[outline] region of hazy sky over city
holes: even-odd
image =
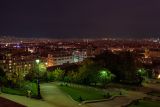
[[[153,36],[158,37],[160,36],[158,32],[160,32],[160,0],[0,0],[0,34],[15,35],[26,37],[60,37],[64,38],[71,37],[94,37],[110,35],[114,33],[115,35],[119,34],[118,37],[129,37],[131,33],[136,37],[149,37]],[[119,32],[116,34],[113,32]]]

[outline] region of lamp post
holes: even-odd
[[[105,80],[107,78],[108,74],[108,73],[104,70],[100,72],[100,75],[103,80]]]
[[[111,75],[108,70],[104,70],[100,71],[100,78],[104,88],[105,88],[107,83],[110,81],[111,77]],[[110,79],[109,80],[109,78],[110,78]]]
[[[37,89],[38,93],[37,98],[39,99],[43,98],[41,96],[40,90],[40,86],[39,75],[39,64],[40,60],[38,58],[36,61],[37,66],[38,70],[37,68],[38,71],[37,76]]]

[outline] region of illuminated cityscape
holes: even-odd
[[[0,11],[1,15],[0,20],[0,107],[85,107],[160,107],[160,22],[160,1],[128,0],[73,0],[7,0],[3,1],[0,1]]]
[[[65,39],[66,40],[60,39],[34,39],[20,38],[12,37],[12,40],[6,39],[11,37],[2,36],[0,46],[0,67],[5,73],[6,82],[2,82],[3,86],[8,87],[7,85],[8,83],[9,87],[17,90],[18,87],[25,87],[24,81],[31,81],[34,83],[29,83],[36,85],[34,81],[36,80],[37,76],[37,68],[38,70],[38,77],[41,82],[56,82],[53,84],[58,84],[57,82],[60,81],[59,83],[60,85],[62,81],[66,82],[65,84],[69,84],[69,82],[79,84],[77,80],[70,80],[70,75],[76,78],[81,78],[83,77],[77,77],[74,70],[78,70],[78,71],[82,69],[86,70],[95,69],[92,71],[97,70],[104,69],[100,77],[103,78],[106,85],[105,78],[109,82],[106,77],[107,77],[108,73],[106,73],[107,69],[114,70],[112,67],[118,67],[119,65],[112,66],[112,57],[116,64],[118,60],[127,61],[126,63],[132,63],[125,57],[131,57],[126,54],[130,53],[134,55],[132,60],[139,61],[134,64],[141,64],[137,65],[136,69],[142,67],[143,67],[136,72],[145,72],[147,73],[143,81],[150,82],[152,83],[153,80],[158,82],[160,74],[160,43],[159,39],[140,39],[142,40],[134,39],[115,39],[111,38],[93,39],[72,39],[72,41]],[[139,79],[135,81],[125,76],[126,79],[121,79],[119,72],[118,74],[113,71],[116,74],[110,74],[117,78],[115,85],[119,80],[124,84],[128,84],[134,82],[139,81]],[[43,98],[43,92],[42,96],[36,97],[36,93],[32,95],[29,94],[33,91],[27,91],[29,88],[25,89],[28,94],[23,94],[24,96],[28,96],[38,98]],[[106,61],[99,58],[103,57],[110,62],[107,62],[102,63],[98,61]],[[92,82],[88,84],[88,82],[93,81],[92,79],[87,82],[81,83],[80,81],[81,86],[83,84],[87,84],[90,86]],[[97,68],[83,68],[83,66],[88,66],[88,63],[90,66],[94,66]],[[77,101],[83,102],[83,99],[79,98]],[[114,59],[118,56],[123,58],[121,59]],[[136,85],[137,89],[139,87],[139,92],[142,88]],[[87,70],[85,75],[89,75],[87,73],[91,72]],[[4,93],[9,93],[2,88]],[[127,75],[129,76],[131,74],[123,74],[124,76]],[[86,104],[82,106],[88,106],[87,102]],[[107,65],[103,65],[103,64],[111,63]],[[126,67],[129,65],[124,63]],[[91,64],[95,64],[97,63],[97,66]],[[101,81],[95,80],[99,83]],[[84,79],[80,79],[81,82]],[[109,53],[112,54],[110,57]],[[135,65],[130,64],[134,67]],[[40,87],[38,84],[39,88],[40,93]],[[38,68],[36,67],[38,63]]]

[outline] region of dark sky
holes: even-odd
[[[28,37],[34,36],[35,37],[65,37],[63,38],[72,37],[92,37],[105,36],[109,34],[115,34],[121,37],[129,37],[131,33],[136,37],[152,37],[150,36],[160,37],[159,33],[160,31],[160,0],[0,0],[0,34],[13,35]]]

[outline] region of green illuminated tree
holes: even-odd
[[[57,80],[63,80],[64,74],[64,70],[60,69],[61,68],[57,68],[53,71],[53,75],[56,81]]]
[[[44,63],[40,63],[39,65],[39,69],[40,75],[44,75],[44,74],[46,71],[46,67]]]
[[[35,69],[33,70],[32,70],[25,75],[25,79],[31,81],[35,80],[36,78],[37,80],[37,74]]]
[[[147,72],[146,69],[142,68],[141,68],[137,70],[137,75],[142,76],[140,77],[144,77],[147,76]]]
[[[98,73],[98,72],[100,68],[97,64],[96,66],[96,62],[95,64],[92,60],[88,59],[87,60],[86,59],[80,67],[77,75],[78,82],[86,85],[90,85],[91,83],[95,83],[95,85],[98,81],[98,75],[97,77]]]
[[[73,71],[69,71],[67,75],[67,77],[66,75],[64,80],[66,81],[64,82],[69,82],[73,83],[77,81],[77,73]]]
[[[147,70],[143,68],[141,68],[137,70],[137,75],[139,79],[139,84],[143,84],[141,83],[146,80],[148,76]]]
[[[47,81],[53,81],[54,79],[54,77],[53,72],[47,72]]]
[[[104,87],[110,82],[114,79],[115,75],[111,73],[108,69],[102,69],[104,70],[100,70],[99,73],[99,79],[103,86]]]
[[[103,68],[105,68],[109,69],[112,73],[116,75],[115,81],[120,82],[132,84],[136,84],[138,82],[137,73],[137,68],[140,68],[142,65],[140,61],[138,60],[136,56],[137,54],[133,52],[124,51],[115,53],[108,51],[110,52],[106,51],[108,52],[104,52],[104,53],[99,55],[94,58],[96,59],[94,59],[97,64],[102,65]]]

